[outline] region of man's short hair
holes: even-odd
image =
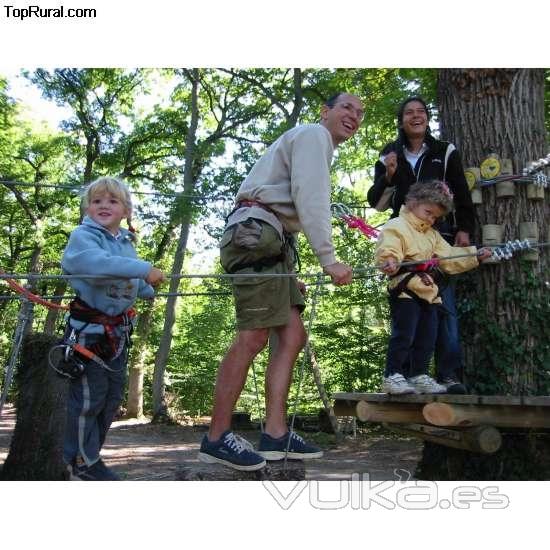
[[[338,98],[342,95],[346,93],[347,92],[338,92],[329,97],[324,103],[327,107],[332,108],[336,105]]]

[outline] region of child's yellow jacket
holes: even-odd
[[[399,262],[425,260],[434,257],[443,257],[470,253],[474,255],[477,251],[476,246],[458,247],[449,245],[436,230],[413,214],[407,207],[403,206],[400,211],[399,217],[389,220],[383,228],[378,240],[376,250],[376,259],[378,264],[382,264],[391,258]],[[407,288],[429,303],[441,303],[441,299],[438,295],[438,288],[435,283],[431,286],[426,286],[418,274],[409,281]],[[477,267],[479,263],[476,255],[452,260],[442,260],[439,268],[446,273],[453,274],[464,272]],[[389,285],[390,289],[395,287],[407,274],[403,273],[391,279]],[[411,298],[408,294],[401,293],[398,298]]]

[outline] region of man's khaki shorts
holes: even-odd
[[[250,274],[250,277],[237,277],[232,280],[236,313],[237,329],[244,330],[282,326],[289,322],[291,307],[296,306],[302,312],[304,308],[304,298],[298,288],[295,277],[266,277],[265,274],[287,274],[293,272],[294,260],[294,252],[288,244],[282,241],[277,230],[264,221],[251,218],[232,226],[225,231],[220,242],[220,262],[227,272],[239,274]],[[284,253],[284,258],[269,266],[280,253]],[[255,262],[255,267],[241,267]],[[259,265],[264,261],[267,265]]]

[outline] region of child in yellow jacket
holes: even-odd
[[[456,247],[449,245],[432,226],[438,218],[445,215],[452,209],[453,197],[445,182],[433,181],[415,184],[411,187],[398,217],[390,220],[381,231],[376,250],[376,258],[382,270],[391,277],[388,287],[391,317],[391,334],[389,342],[382,391],[393,394],[418,393],[445,393],[448,389],[434,380],[427,374],[430,360],[434,351],[437,332],[437,306],[441,301],[433,267],[437,265],[445,273],[454,274],[473,269],[492,254],[489,249],[478,249],[474,246]],[[401,263],[430,259],[434,259],[421,266],[401,267]],[[437,257],[464,256],[440,261]]]

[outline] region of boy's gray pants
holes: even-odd
[[[122,401],[126,379],[126,368],[127,350],[125,346],[120,355],[115,359],[106,362],[107,366],[113,370],[108,370],[93,361],[87,361],[85,372],[80,378],[70,381],[69,393],[67,403],[67,414],[63,453],[64,461],[68,464],[72,464],[79,455],[88,466],[97,462],[109,428]]]

